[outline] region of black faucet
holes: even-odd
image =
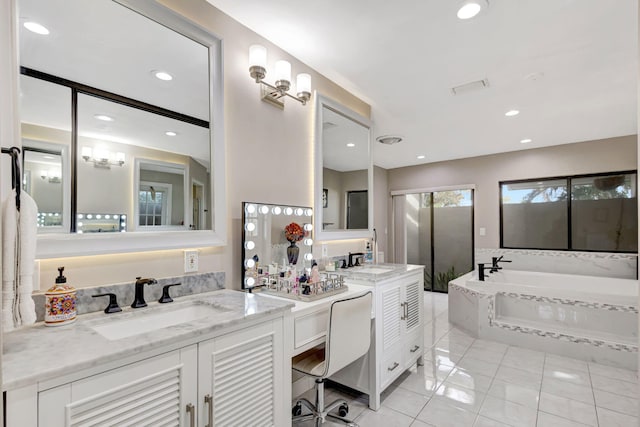
[[[353,253],[349,252],[348,259],[348,267],[360,266],[359,265],[358,258],[356,258],[356,262],[357,263],[353,264],[353,257],[356,256],[364,256],[364,253]]]
[[[499,257],[492,257],[492,265],[490,271],[491,273],[496,272],[501,269],[503,268],[498,266],[501,261],[502,262],[507,262],[509,263],[513,261],[509,260],[504,260],[503,255],[498,258]]]
[[[485,270],[490,270],[490,272],[492,271],[492,267],[485,266],[485,263],[478,263],[478,278],[480,281],[484,281],[486,276],[485,275]]]
[[[135,294],[134,301],[131,306],[133,308],[139,308],[147,306],[146,302],[144,298],[144,285],[147,284],[152,285],[157,283],[156,279],[150,278],[146,278],[136,277],[135,288]]]

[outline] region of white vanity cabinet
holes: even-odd
[[[378,410],[380,406],[380,394],[403,372],[417,362],[421,364],[424,351],[424,311],[423,288],[423,268],[419,266],[398,266],[400,273],[388,275],[383,278],[367,278],[363,275],[354,275],[347,278],[348,285],[356,284],[368,286],[374,293],[374,306],[375,318],[373,324],[371,346],[367,355],[332,376],[332,380],[368,394],[369,398],[369,407],[374,410]]]
[[[284,372],[290,368],[290,363],[284,355],[283,321],[280,317],[187,345],[183,347],[124,365],[100,372],[93,369],[91,375],[64,383],[64,379],[56,381],[59,385],[49,388],[46,383],[30,388],[34,392],[30,396],[18,389],[15,396],[23,396],[24,400],[16,402],[10,392],[9,403],[17,403],[18,412],[7,407],[7,427],[37,426],[42,427],[62,427],[99,425],[136,426],[175,426],[194,427],[268,425],[285,426],[290,424],[289,402],[285,403]]]
[[[380,387],[382,391],[405,370],[418,360],[423,353],[423,322],[424,314],[422,294],[423,290],[422,275],[412,275],[377,287],[376,310],[379,314],[376,324],[377,360],[380,361],[377,365]]]

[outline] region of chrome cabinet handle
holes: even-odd
[[[386,368],[389,370],[387,371],[392,371],[396,369],[399,365],[399,363],[398,362],[394,362],[394,364],[390,367]]]
[[[417,345],[413,345],[415,346],[411,349],[410,350],[411,353],[413,353],[417,351],[420,347]]]
[[[213,427],[213,399],[211,395],[207,394],[206,396],[205,394],[204,401],[207,406],[208,404],[208,422],[205,427]]]
[[[409,306],[408,302],[406,302],[404,303],[405,309],[405,319],[408,319],[409,315]]]
[[[186,411],[189,415],[189,426],[191,427],[195,427],[195,408],[193,404],[190,403],[186,405]]]
[[[402,310],[402,314],[400,318],[401,320],[405,320],[406,319],[405,314],[404,303],[401,303],[400,305]]]

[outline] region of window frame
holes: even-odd
[[[636,200],[638,197],[637,191],[638,181],[638,171],[637,170],[630,170],[583,174],[534,178],[498,181],[499,199],[499,247],[502,249],[527,250],[561,251],[576,252],[589,252],[637,254],[639,250],[633,251],[619,251],[588,249],[573,249],[572,225],[572,180],[580,178],[590,178],[617,175],[636,174]],[[529,247],[513,247],[504,245],[504,226],[503,221],[504,217],[503,204],[503,185],[540,182],[541,181],[551,181],[554,180],[565,180],[567,191],[566,205],[567,213],[567,248],[560,249],[556,249]]]

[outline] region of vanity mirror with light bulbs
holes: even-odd
[[[155,1],[141,0],[53,0],[45,2],[34,0],[17,0],[20,13],[19,55],[20,61],[20,106],[25,190],[33,196],[39,207],[37,258],[219,245],[226,240],[225,176],[224,161],[221,40]]]
[[[286,270],[294,270],[301,272],[312,267],[313,256],[312,252],[313,238],[313,210],[309,207],[282,205],[248,202],[242,202],[242,222],[243,226],[242,237],[242,289],[249,289],[264,285],[263,281],[271,276],[275,276]]]
[[[315,233],[317,240],[329,240],[363,238],[371,237],[373,222],[373,176],[371,142],[371,121],[339,103],[322,95],[316,95],[316,104],[315,222]]]

